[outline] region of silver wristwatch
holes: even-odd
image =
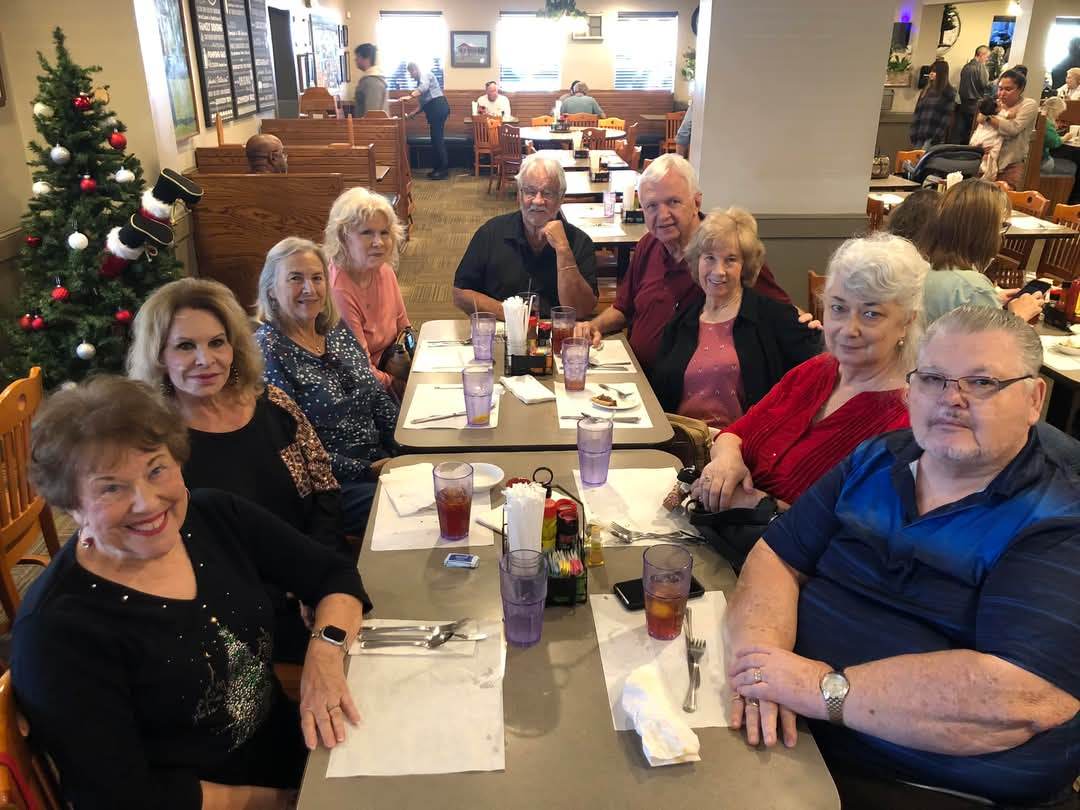
[[[829,722],[838,725],[843,725],[843,707],[850,688],[849,681],[841,671],[832,671],[825,674],[820,681],[820,690],[824,700],[828,715]]]

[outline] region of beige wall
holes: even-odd
[[[469,2],[465,0],[406,0],[391,5],[379,0],[353,0],[346,4],[352,18],[345,21],[349,24],[351,46],[367,41],[376,42],[375,29],[380,9],[389,8],[405,10],[442,10],[449,30],[484,30],[492,32],[493,63],[490,70],[471,68],[453,68],[449,66],[449,41],[447,45],[445,79],[448,88],[482,88],[484,81],[497,76],[500,43],[495,33],[500,11],[534,11],[543,5],[542,0],[503,0],[499,3]],[[677,98],[685,100],[688,95],[687,82],[681,78],[682,53],[695,42],[690,27],[690,15],[698,4],[696,0],[590,0],[578,4],[592,14],[603,14],[604,42],[580,42],[567,40],[562,62],[562,87],[566,88],[571,80],[582,80],[593,87],[606,89],[614,87],[614,56],[611,37],[618,11],[678,11],[679,27],[675,84],[674,90]]]

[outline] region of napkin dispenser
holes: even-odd
[[[625,204],[625,199],[622,217],[623,223],[644,224],[645,221],[643,209],[628,209]]]
[[[589,156],[589,150],[585,148],[579,149],[573,149],[573,157],[576,159],[587,159]]]
[[[544,376],[550,376],[553,372],[553,359],[548,347],[538,347],[535,352],[523,355],[512,355],[508,353],[505,356],[505,373],[509,376],[515,376],[528,374],[539,377]]]

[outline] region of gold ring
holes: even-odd
[[[759,699],[755,698],[747,698],[746,701],[748,705],[758,709],[759,703]]]

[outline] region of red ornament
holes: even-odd
[[[88,175],[85,175],[80,182],[80,189],[86,193],[93,193],[97,188],[97,184],[95,180]]]
[[[66,301],[70,295],[69,290],[65,287],[58,284],[51,292],[51,297],[54,301],[61,302]]]
[[[122,324],[127,324],[131,322],[133,318],[133,316],[129,309],[121,309],[115,314],[115,319]]]
[[[31,321],[31,326],[32,330],[37,331],[42,329],[46,326],[44,319],[40,316],[35,316]]]
[[[32,319],[30,315],[26,313],[19,321],[20,328],[24,331],[30,331],[32,327]]]
[[[127,144],[127,139],[120,131],[114,131],[108,138],[110,144],[114,149],[123,150]]]
[[[35,236],[29,235],[25,237],[26,244],[30,247],[35,248],[41,245],[43,239],[39,236]]]
[[[86,111],[92,108],[92,101],[89,95],[81,93],[75,97],[72,102],[75,109],[79,111]]]

